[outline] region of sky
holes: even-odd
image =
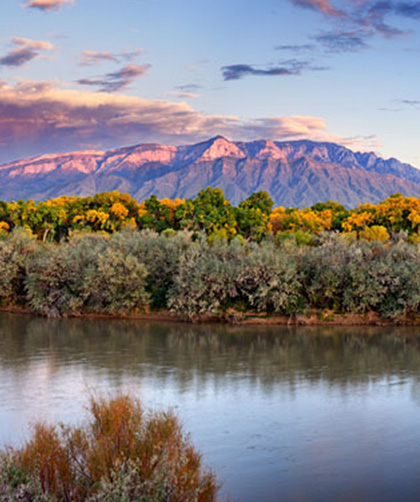
[[[394,157],[420,168],[420,1],[376,0],[3,0],[0,27],[0,162],[42,154],[78,150],[100,150],[148,142],[175,144],[194,143],[220,134],[232,140],[270,139],[275,140],[308,139],[340,143],[354,150],[373,151],[386,158]]]

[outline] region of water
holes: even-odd
[[[79,423],[90,394],[128,391],[140,397],[146,405],[158,409],[174,408],[204,456],[205,463],[214,469],[224,484],[223,493],[243,502],[306,501],[408,502],[420,500],[420,331],[416,328],[319,328],[195,326],[176,324],[99,320],[49,320],[25,316],[0,314],[0,444],[19,445],[27,435],[29,425],[38,419]]]

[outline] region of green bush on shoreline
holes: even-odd
[[[350,241],[343,236],[331,233],[322,234],[309,245],[298,245],[294,240],[267,238],[258,244],[238,238],[209,240],[206,235],[185,231],[156,233],[150,230],[125,230],[111,234],[79,233],[60,243],[44,243],[32,237],[29,231],[17,229],[0,238],[0,303],[7,307],[18,305],[45,316],[56,317],[88,313],[127,314],[155,310],[167,310],[182,318],[189,319],[209,315],[225,318],[250,312],[293,316],[312,309],[354,313],[375,312],[388,318],[420,313],[420,244],[399,240],[384,242]]]

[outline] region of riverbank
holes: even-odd
[[[282,326],[420,326],[420,315],[399,316],[395,318],[386,318],[374,312],[360,313],[342,313],[331,311],[312,310],[304,314],[288,316],[262,314],[255,312],[246,313],[233,311],[229,311],[224,315],[208,315],[194,316],[188,319],[165,310],[158,311],[146,311],[123,314],[91,313],[85,312],[72,313],[62,317],[70,318],[97,319],[115,319],[194,324],[220,324]],[[0,312],[15,314],[37,315],[28,308],[16,306],[0,307]]]

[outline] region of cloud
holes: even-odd
[[[399,102],[399,103],[408,107],[414,108],[416,110],[420,109],[420,100],[414,99],[401,99],[397,101]]]
[[[414,19],[420,19],[420,2],[416,1],[417,2],[401,2],[394,4],[395,13],[400,15],[406,17]]]
[[[113,53],[106,51],[91,51],[87,50],[82,53],[81,66],[92,66],[97,65],[105,61],[109,61],[118,63],[124,61],[131,61],[137,57],[145,51],[142,49],[135,49],[135,50],[118,53]]]
[[[54,46],[50,42],[33,40],[26,38],[14,37],[11,41],[17,48],[11,50],[4,56],[0,58],[0,66],[19,67],[38,57],[42,51],[49,51],[54,49]]]
[[[302,7],[317,11],[328,17],[341,18],[346,18],[347,14],[342,10],[337,8],[328,0],[292,0],[293,3],[301,7]]]
[[[171,91],[167,93],[167,95],[177,97],[175,98],[182,99],[195,99],[201,96],[200,95],[200,94],[192,92],[180,91]]]
[[[109,73],[102,77],[96,78],[84,78],[77,81],[78,85],[99,87],[99,92],[116,92],[126,87],[148,71],[152,66],[148,64],[140,66],[132,64],[124,67],[118,71]]]
[[[37,9],[43,11],[57,11],[61,9],[63,5],[69,4],[73,4],[73,0],[28,0],[25,5],[26,8],[30,8]]]
[[[42,41],[34,40],[26,38],[19,37],[16,37],[12,38],[12,43],[19,46],[36,50],[51,50],[54,48],[53,44],[47,41]]]
[[[420,20],[420,2],[416,1],[368,0],[347,0],[344,4],[346,9],[341,9],[334,6],[330,0],[288,0],[295,5],[313,10],[322,14],[331,22],[336,25],[336,30],[343,32],[350,32],[363,30],[365,38],[379,35],[385,38],[393,38],[405,35],[409,32],[396,26],[389,24],[387,19],[391,16],[394,18],[402,17],[414,20]],[[349,46],[344,42],[344,50],[348,50]],[[359,48],[363,47],[363,44],[359,44]],[[356,44],[361,41],[356,39]]]
[[[184,84],[182,85],[176,86],[176,89],[179,89],[180,91],[187,92],[195,92],[202,89],[203,87],[202,85],[196,84]]]
[[[282,63],[278,66],[265,68],[266,69],[257,68],[254,66],[246,64],[237,64],[225,66],[221,68],[224,80],[226,81],[231,80],[237,80],[249,76],[289,76],[298,75],[305,69],[309,68],[309,63],[304,61],[290,60]]]
[[[1,161],[47,153],[80,149],[90,145],[102,149],[143,142],[155,141],[179,144],[199,141],[221,133],[233,139],[251,140],[257,138],[270,138],[276,140],[307,139],[331,141],[348,144],[349,140],[328,132],[326,119],[301,116],[247,119],[235,116],[217,115],[205,115],[184,102],[174,102],[167,100],[150,100],[132,96],[62,88],[47,82],[23,82],[12,86],[0,81],[0,137],[4,143],[0,148]],[[357,144],[356,139],[350,139],[353,146]]]
[[[328,50],[332,52],[350,52],[359,50],[367,47],[366,41],[366,34],[360,30],[358,31],[337,31],[325,32],[315,36],[312,38],[315,40]]]
[[[103,62],[103,61],[107,61],[118,62],[117,56],[109,52],[103,51],[84,51],[82,54],[82,60],[80,64],[83,66],[91,66],[99,64]]]
[[[366,7],[359,12],[358,19],[359,24],[371,29],[386,38],[391,38],[405,34],[406,32],[396,27],[391,26],[385,22],[385,18],[390,14],[397,14],[396,9],[396,5],[391,2],[384,0],[386,1],[370,2],[363,7]]]
[[[293,45],[279,45],[273,48],[276,50],[284,51],[297,52],[301,52],[310,51],[315,49],[315,45],[311,44],[297,44]]]
[[[403,99],[402,101],[401,99],[401,103],[409,105],[413,105],[414,106],[420,105],[420,101],[418,100]]]
[[[202,85],[196,84],[190,83],[192,84],[187,84],[179,85],[175,87],[176,91],[171,91],[166,94],[169,96],[174,96],[179,99],[196,99],[201,95],[198,91],[204,88]]]
[[[420,19],[420,2],[416,1],[412,2],[394,2],[386,0],[381,0],[379,1],[371,2],[368,11],[371,16],[375,17],[382,18],[386,15],[391,14],[413,19]]]

